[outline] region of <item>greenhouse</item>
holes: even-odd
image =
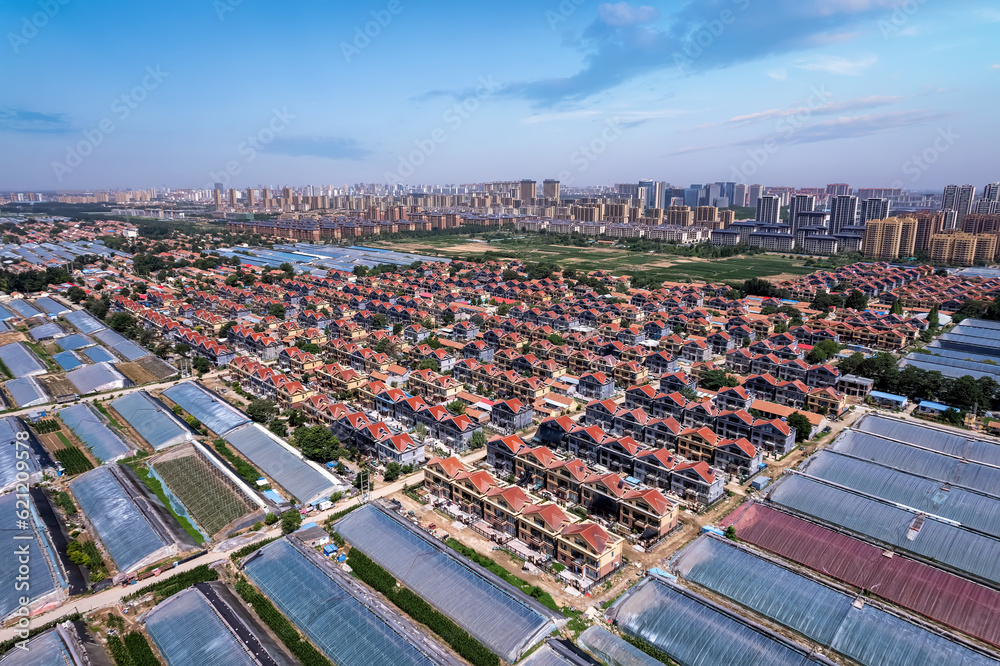
[[[556,628],[553,620],[560,616],[482,568],[474,566],[465,558],[442,545],[440,541],[428,539],[409,524],[378,505],[370,504],[352,512],[336,523],[336,529],[352,546],[358,548],[405,585],[459,625],[480,642],[508,662],[513,663],[525,652]]]
[[[187,382],[170,387],[163,391],[163,395],[179,406],[207,427],[212,432],[223,435],[237,427],[249,423],[250,419],[241,412],[216,395],[195,382]]]
[[[49,395],[34,376],[11,380],[5,383],[4,387],[7,391],[16,406],[20,408],[30,407],[44,404],[50,401]]]
[[[64,370],[72,370],[85,364],[71,351],[63,351],[53,355],[53,359]]]
[[[21,419],[12,416],[0,419],[0,492],[6,492],[14,488],[17,484],[17,476],[19,471],[17,467],[18,459],[28,466],[24,472],[30,475],[29,483],[36,483],[41,481],[45,470],[53,468],[54,464],[49,455],[35,436],[25,425]],[[28,432],[28,438],[24,440],[27,444],[27,448],[13,446],[18,432]],[[18,451],[29,451],[28,458],[18,456]]]
[[[84,333],[91,334],[106,328],[105,324],[84,310],[78,310],[67,314],[63,317],[79,330]]]
[[[93,345],[96,344],[86,336],[84,335],[74,333],[61,338],[58,343],[63,350],[74,350]]]
[[[145,391],[136,391],[114,400],[110,404],[121,417],[138,432],[140,436],[157,451],[195,438],[193,432],[158,400]]]
[[[866,416],[854,425],[854,430],[858,430],[909,444],[977,462],[1000,466],[1000,448],[993,441],[968,437],[949,431],[913,422],[871,414]]]
[[[99,392],[122,389],[132,386],[133,382],[120,373],[111,363],[97,363],[97,364],[82,366],[65,374],[65,378],[73,384],[79,394],[84,395]]]
[[[127,361],[134,361],[152,353],[147,350],[110,329],[106,329],[93,333],[94,337],[120,355]]]
[[[904,443],[859,431],[845,431],[830,446],[828,450],[850,457],[930,479],[956,487],[961,487],[995,497],[1000,497],[1000,468]]]
[[[11,584],[3,586],[3,592],[0,596],[0,619],[6,619],[21,606],[20,597],[28,596],[31,606],[65,597],[68,583],[61,568],[51,539],[47,529],[36,511],[34,502],[28,502],[30,519],[22,522],[17,515],[24,504],[15,493],[0,494],[0,521],[3,547],[8,556],[0,559],[0,575]],[[28,565],[27,578],[30,586],[22,591],[16,590],[15,583],[18,578],[19,565],[24,563]],[[19,563],[15,554],[19,545],[28,547],[27,562]]]
[[[800,470],[809,476],[851,489],[868,496],[905,505],[917,510],[956,521],[966,527],[994,535],[1000,535],[1000,500],[960,488],[943,487],[941,482],[912,475],[828,451],[821,451],[808,459]]]
[[[21,317],[26,318],[34,317],[43,313],[40,310],[31,305],[29,302],[22,299],[13,299],[5,303],[6,307],[16,313]]]
[[[144,512],[136,502],[136,489],[126,489],[120,476],[124,473],[113,464],[96,468],[74,479],[70,484],[70,489],[119,571],[126,572],[159,560],[171,554],[172,541],[158,525],[154,527],[151,521],[156,519],[148,514],[150,507],[142,496]]]
[[[804,647],[786,640],[686,590],[655,576],[647,576],[615,603],[608,614],[621,630],[654,646],[685,666],[804,666],[808,664],[833,664],[821,656],[810,656]]]
[[[38,359],[36,355],[21,342],[16,342],[0,346],[0,359],[15,378],[20,378],[47,373],[47,366]]]
[[[358,590],[333,577],[335,573],[322,570],[291,545],[286,538],[264,547],[248,558],[243,568],[248,577],[323,653],[340,666],[431,666],[437,662],[429,658],[382,616],[368,607],[372,600],[357,595]]]
[[[25,649],[10,649],[0,660],[0,666],[74,666],[78,664],[102,662],[90,662],[86,658],[86,651],[76,635],[75,626],[60,624],[29,639]],[[102,653],[105,651],[93,643],[92,648]],[[105,660],[108,655],[102,654]]]
[[[57,323],[52,322],[43,324],[30,329],[28,334],[36,341],[42,341],[60,338],[66,335],[66,331]]]
[[[651,657],[641,650],[596,623],[581,633],[577,641],[578,645],[596,657],[602,662],[611,666],[660,666],[661,662]]]
[[[89,404],[78,404],[63,409],[58,413],[60,418],[101,463],[110,462],[129,455],[134,452],[135,448],[131,446],[109,428],[104,421]]]
[[[915,664],[961,664],[965,666],[994,666],[999,662],[870,604],[855,606],[855,595],[845,594],[754,555],[730,543],[705,535],[686,548],[674,563],[673,568],[681,576],[783,625],[822,645],[856,661],[864,666],[911,666]]]
[[[775,484],[769,496],[774,503],[792,510],[853,532],[939,562],[992,583],[1000,583],[1000,540],[941,520],[829,485],[799,474],[793,474]]]
[[[259,649],[258,637],[230,611],[226,614],[224,622],[219,612],[199,586],[186,589],[163,601],[144,616],[145,628],[168,666],[188,666],[192,664],[211,664],[215,666],[254,666],[258,664],[232,626],[236,622],[236,629],[251,642],[254,649]],[[280,663],[293,664],[288,658],[284,657]],[[214,594],[209,587],[209,594]]]
[[[757,503],[751,503],[734,512],[726,522],[732,525],[740,539],[859,588],[869,590],[876,595],[994,645],[1000,646],[1000,592],[943,570],[898,554],[891,558],[885,557],[882,548]]]
[[[97,346],[93,346],[82,350],[80,352],[94,363],[109,362],[117,362],[120,360],[103,347]]]
[[[223,439],[270,478],[291,494],[302,504],[307,504],[320,497],[326,497],[336,491],[338,484],[334,478],[311,465],[301,457],[300,453],[281,441],[259,424],[252,423],[227,433]]]
[[[32,302],[34,306],[41,309],[50,315],[61,315],[70,312],[72,309],[56,301],[50,297],[39,297]]]

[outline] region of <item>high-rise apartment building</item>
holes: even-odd
[[[693,214],[694,223],[703,226],[712,226],[719,220],[719,212],[717,207],[713,206],[699,206],[694,209]]]
[[[694,221],[693,210],[688,206],[671,206],[667,208],[664,223],[670,226],[691,226]]]
[[[953,230],[949,232],[937,234],[930,238],[929,257],[932,262],[939,264],[951,264],[963,266],[969,266],[992,262],[997,252],[998,237],[994,234],[971,234]]]
[[[245,195],[245,204],[248,208],[254,206],[255,201],[254,196],[254,188],[247,188]]]
[[[518,191],[518,198],[526,205],[530,205],[536,197],[536,189],[537,185],[535,180],[525,179],[520,181]]]
[[[639,180],[638,187],[645,190],[645,198],[643,204],[645,208],[656,208],[661,206],[663,195],[663,183],[651,180]]]
[[[832,234],[840,233],[843,227],[848,226],[852,226],[857,223],[858,203],[857,197],[850,195],[837,195],[830,201],[830,230]]]
[[[775,195],[762,195],[758,198],[756,210],[757,211],[756,218],[758,222],[765,224],[778,224],[780,217],[780,198]]]
[[[560,180],[547,179],[543,181],[543,198],[547,200],[553,200],[557,202],[560,200]]]
[[[955,212],[955,220],[956,226],[960,228],[963,220],[965,216],[972,212],[972,207],[975,196],[975,186],[968,184],[960,186],[956,185],[949,185],[945,187],[942,199],[942,210],[951,210]]]
[[[868,198],[863,200],[860,213],[859,224],[864,224],[871,220],[879,220],[889,217],[890,200],[887,198]]]
[[[733,197],[731,200],[731,205],[743,207],[748,206],[749,188],[746,184],[738,183],[734,187]]]
[[[238,193],[236,189],[232,188],[229,191],[229,204],[232,206],[236,206],[238,202]]]
[[[939,233],[944,229],[945,223],[945,214],[941,212],[925,212],[918,213],[913,216],[917,221],[917,227],[915,245],[915,251],[928,251],[930,246],[930,238]]]
[[[889,260],[912,256],[915,251],[917,220],[912,217],[893,217],[888,219],[870,221],[866,226],[864,235],[862,251],[865,257]]]
[[[815,196],[811,195],[797,194],[792,196],[789,202],[789,207],[788,222],[794,235],[801,225],[799,214],[805,212],[813,212],[815,209]]]
[[[221,188],[217,188],[213,190],[213,202],[216,209],[220,209],[222,206],[222,193]]]
[[[763,193],[763,186],[759,184],[753,184],[749,186],[748,195],[748,207],[757,208],[757,203],[760,197]]]
[[[832,197],[847,195],[851,193],[849,184],[844,183],[836,183],[826,185],[826,194]]]

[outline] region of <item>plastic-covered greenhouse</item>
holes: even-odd
[[[512,663],[555,628],[553,619],[560,616],[483,569],[474,566],[467,560],[436,540],[426,538],[408,523],[376,505],[370,504],[352,512],[336,523],[336,529],[347,541],[370,557],[406,586],[454,621],[471,635],[505,660]]]
[[[84,335],[74,333],[59,339],[58,345],[65,350],[74,350],[93,345],[95,342]]]
[[[84,362],[79,359],[72,351],[64,351],[54,354],[53,355],[53,359],[65,370],[71,370],[84,365]]]
[[[167,538],[154,528],[132,498],[106,465],[85,473],[71,482],[70,487],[81,508],[96,531],[102,543],[112,558],[119,571],[128,571],[159,550],[172,544]]]
[[[100,462],[110,462],[130,454],[134,449],[107,426],[104,421],[89,404],[78,404],[65,408],[59,412],[59,416],[70,429],[92,452]]]
[[[224,439],[279,485],[304,504],[333,493],[337,485],[333,478],[307,463],[300,454],[278,440],[274,435],[258,424],[252,423],[226,433]]]
[[[115,351],[128,361],[134,361],[152,353],[147,350],[110,329],[105,329],[100,331],[93,333],[94,337]]]
[[[255,666],[258,662],[251,657],[242,643],[222,620],[212,605],[197,588],[189,588],[170,597],[158,605],[145,616],[146,629],[168,666],[188,666],[192,664],[211,664],[215,666]]]
[[[249,423],[250,419],[241,412],[216,395],[195,382],[186,382],[170,387],[163,391],[164,395],[198,420],[213,432],[222,435],[237,427]]]
[[[46,403],[50,401],[49,395],[34,376],[10,380],[3,385],[11,397],[16,406],[21,408],[34,406]]]
[[[17,342],[0,346],[0,359],[7,367],[15,378],[21,378],[33,375],[47,373],[47,367],[23,343]]]
[[[43,313],[38,309],[36,308],[27,301],[20,299],[14,299],[5,303],[5,306],[19,315],[24,318],[30,318]]]
[[[78,310],[67,314],[63,317],[72,324],[79,330],[85,333],[91,334],[106,328],[105,324],[93,316],[88,312],[84,310]]]
[[[956,521],[969,528],[1000,536],[1000,500],[960,488],[942,487],[942,482],[908,474],[875,464],[826,451],[822,451],[809,459],[801,469],[806,474],[859,492],[872,497],[903,504],[914,509]]]
[[[41,297],[34,300],[33,305],[44,310],[47,314],[54,315],[59,315],[71,311],[71,309],[49,297]]]
[[[68,584],[64,579],[55,577],[58,566],[55,561],[55,551],[46,528],[34,510],[34,505],[29,503],[29,520],[24,523],[27,527],[21,527],[17,516],[24,503],[17,507],[18,497],[15,493],[0,494],[0,531],[2,547],[9,556],[0,559],[0,576],[11,583],[4,586],[0,599],[0,619],[5,619],[20,606],[19,600],[20,596],[27,596],[32,600],[39,599],[59,588],[65,588]],[[26,546],[28,550],[28,573],[26,579],[18,579],[20,562],[15,554],[19,546]],[[16,580],[27,580],[31,587],[21,592],[15,589]]]
[[[21,462],[28,466],[23,471],[31,477],[30,484],[40,481],[44,469],[53,467],[53,462],[38,440],[18,417],[5,417],[0,420],[0,492],[4,492],[17,485],[18,466],[18,452],[27,450],[29,454],[27,458],[21,458]],[[28,432],[27,448],[14,446],[17,432]]]
[[[799,666],[833,663],[820,656],[810,656],[805,648],[777,636],[687,590],[683,589],[655,576],[648,576],[633,588],[613,606],[609,614],[624,632],[640,638],[686,666]]]
[[[74,666],[79,662],[74,659],[74,654],[61,635],[59,627],[54,627],[35,636],[28,641],[25,650],[17,649],[10,649],[0,660],[0,666]]]
[[[917,446],[933,450],[977,462],[1000,466],[1000,448],[994,442],[960,435],[953,432],[920,424],[877,415],[868,414],[855,425],[854,429]]]
[[[956,575],[898,554],[891,558],[885,557],[882,548],[757,503],[750,503],[737,510],[724,522],[735,528],[740,539],[857,587],[992,644],[1000,646],[1000,592]]]
[[[845,431],[828,449],[840,454],[882,465],[904,472],[946,483],[954,487],[962,487],[1000,498],[1000,468],[900,442],[863,432]]]
[[[111,405],[156,451],[177,444],[192,440],[194,436],[190,429],[159,401],[145,391],[136,391],[111,401]]]
[[[82,350],[81,353],[93,362],[95,363],[104,362],[117,362],[118,358],[116,357],[103,347],[98,346],[94,346]]]
[[[602,662],[611,666],[660,666],[661,662],[653,658],[596,623],[581,633],[577,641],[578,645],[597,657]]]
[[[549,639],[546,643],[521,662],[519,666],[591,666],[593,662],[590,658],[580,654],[575,646],[571,647],[561,640]]]
[[[244,570],[252,582],[264,592],[283,614],[332,660],[340,666],[428,666],[435,664],[393,627],[367,608],[335,579],[307,559],[286,541],[282,539],[266,546],[248,559]]]
[[[66,333],[62,326],[54,322],[49,322],[30,329],[29,334],[35,341],[46,340],[63,337]]]
[[[120,373],[111,363],[98,363],[96,364],[83,366],[66,373],[65,377],[76,389],[79,394],[84,395],[92,393],[120,389],[132,386],[133,382]]]
[[[705,535],[688,547],[674,563],[674,569],[685,578],[796,631],[810,639],[866,666],[911,666],[921,664],[960,664],[964,666],[995,666],[1000,662],[867,603],[858,608],[854,604],[855,596],[845,594],[743,550],[727,542]]]
[[[770,495],[772,502],[792,510],[927,558],[931,558],[959,570],[994,583],[1000,583],[1000,540],[929,516],[919,515],[904,508],[829,485],[817,480],[795,474],[776,483]]]

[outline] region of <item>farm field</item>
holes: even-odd
[[[659,281],[741,281],[754,277],[782,279],[815,271],[817,267],[805,265],[807,257],[789,255],[765,254],[719,258],[686,257],[665,253],[639,252],[603,244],[583,247],[555,244],[540,236],[530,236],[486,243],[463,236],[448,236],[394,239],[390,241],[367,241],[371,246],[451,258],[461,258],[491,252],[503,257],[518,258],[528,261],[552,261],[563,267],[571,267],[580,271],[607,270],[615,274],[654,276]]]
[[[224,528],[228,524],[248,513],[254,508],[248,500],[234,490],[219,476],[217,471],[198,454],[194,454],[161,461],[152,465],[171,490],[191,513],[197,523],[207,532],[212,535]]]

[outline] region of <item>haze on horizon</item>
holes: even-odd
[[[993,117],[1000,91],[1000,58],[995,49],[1000,7],[985,0],[705,0],[638,4],[561,0],[418,4],[407,0],[377,0],[336,7],[314,0],[290,4],[245,0],[176,0],[170,3],[62,0],[9,0],[0,6],[4,38],[0,51],[7,84],[0,103],[0,189],[71,190],[122,187],[208,187],[234,163],[229,186],[374,182],[465,183],[517,178],[559,178],[569,185],[604,185],[653,178],[679,184],[723,180],[806,186],[834,182],[937,191],[945,183],[982,183],[991,178],[1000,142]]]

